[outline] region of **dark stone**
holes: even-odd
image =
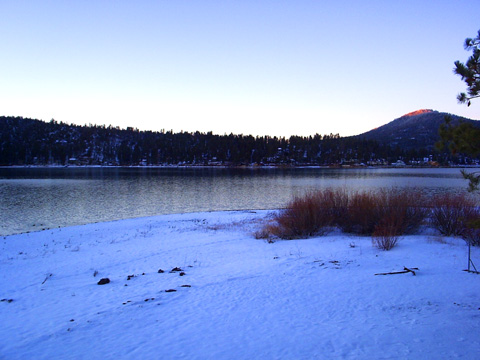
[[[183,271],[181,268],[177,267],[173,268],[170,272],[170,273],[179,272]]]
[[[184,272],[180,272],[179,276],[180,274],[180,276],[184,276],[187,274]]]
[[[165,290],[165,292],[175,292],[178,290],[172,289],[167,289],[169,290]]]
[[[110,283],[110,279],[108,278],[103,278],[99,280],[97,284],[100,285],[102,285]]]
[[[190,285],[181,285],[181,287],[189,288],[192,286]]]
[[[164,270],[160,269],[159,268],[158,273],[164,273]]]

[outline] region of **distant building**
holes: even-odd
[[[392,166],[399,167],[406,166],[405,162],[401,160],[397,160],[397,162],[393,163],[392,162]]]

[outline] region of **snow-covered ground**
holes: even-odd
[[[252,236],[269,212],[240,211],[170,215],[66,228],[10,236],[0,239],[0,359],[427,359],[480,359],[480,276],[462,271],[466,268],[466,246],[462,240],[428,235],[403,237],[396,248],[386,253],[371,246],[371,238],[350,236],[340,233],[306,240],[267,242]],[[409,273],[383,276],[374,274],[401,270],[405,267],[419,267],[416,277]],[[110,278],[110,284],[96,285],[100,278]],[[169,272],[177,266],[181,271]]]

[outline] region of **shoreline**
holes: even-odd
[[[446,166],[438,165],[367,165],[283,165],[216,165],[193,165],[191,164],[179,165],[97,165],[53,165],[0,165],[0,169],[14,169],[18,168],[25,169],[45,168],[64,169],[99,168],[106,169],[110,168],[114,169],[117,168],[152,169],[193,169],[197,168],[202,169],[397,169],[406,168],[413,169],[417,168],[422,169],[441,169],[480,168],[480,165],[450,165]]]
[[[112,224],[125,221],[126,222],[148,220],[153,220],[156,218],[164,217],[189,216],[200,216],[203,214],[212,214],[216,213],[220,216],[230,213],[255,213],[263,212],[266,214],[276,212],[282,210],[282,207],[277,209],[240,209],[222,210],[200,211],[196,211],[177,213],[169,213],[146,216],[131,217],[127,218],[82,223],[52,227],[43,227],[43,223],[38,225],[38,229],[28,230],[7,234],[0,234],[0,237],[5,239],[12,236],[41,233],[40,232],[66,229],[76,227],[82,227],[100,224]]]

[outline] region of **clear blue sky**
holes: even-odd
[[[480,1],[446,0],[312,1],[297,0],[239,1],[141,1],[11,1],[0,1],[0,46],[0,115],[32,117],[48,121],[52,118],[69,123],[136,127],[142,130],[209,131],[220,134],[226,133],[281,136],[338,133],[343,136],[358,134],[372,129],[414,110],[428,108],[480,120],[480,100],[467,107],[456,102],[456,95],[465,89],[464,83],[452,72],[454,60],[465,61],[471,53],[463,49],[464,38],[475,36],[480,27]]]

